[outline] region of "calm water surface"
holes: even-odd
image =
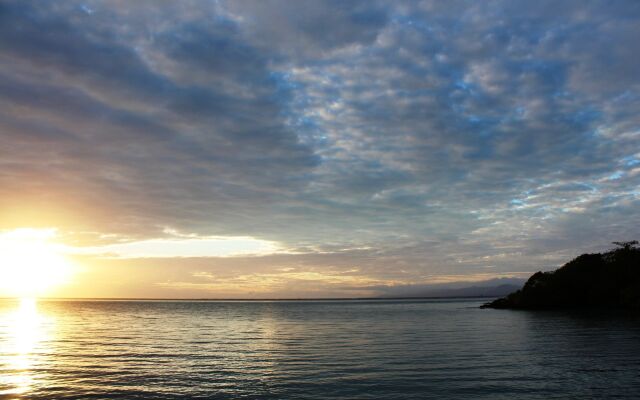
[[[83,301],[56,302],[0,301],[0,398],[124,398],[194,398],[397,399],[630,398],[640,398],[640,316],[625,314],[570,312],[531,312],[477,309],[483,300],[384,301],[242,302],[115,302]]]

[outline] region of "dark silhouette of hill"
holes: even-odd
[[[530,309],[580,307],[615,307],[640,309],[640,249],[636,240],[629,242],[613,242],[619,247],[604,253],[584,254],[576,258],[555,271],[547,272],[538,272],[531,276],[521,289],[504,297],[483,305],[482,308],[517,309]]]

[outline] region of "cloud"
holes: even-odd
[[[262,94],[245,95],[218,85],[201,86],[181,80],[178,72],[163,71],[163,65],[154,64],[116,34],[94,30],[92,22],[100,14],[70,16],[20,3],[6,3],[2,13],[5,85],[2,92],[7,116],[2,121],[4,131],[17,137],[8,143],[3,164],[17,166],[11,174],[23,175],[17,183],[4,185],[5,194],[14,193],[18,183],[22,191],[32,191],[34,196],[46,194],[55,203],[95,204],[95,211],[75,217],[85,220],[95,219],[101,229],[125,232],[137,224],[147,231],[158,229],[155,222],[160,214],[167,216],[171,225],[189,224],[194,230],[202,216],[189,215],[195,210],[224,220],[223,209],[234,215],[244,212],[250,220],[253,208],[260,207],[252,198],[260,198],[264,201],[300,184],[295,177],[317,163],[312,150],[300,143],[294,132],[285,125],[279,114],[279,95],[260,54],[249,52],[239,64],[245,65],[248,58],[255,61],[255,68],[228,77],[229,87],[263,87]],[[148,50],[179,59],[183,68],[203,69],[202,73],[221,74],[220,66],[205,62],[206,54],[196,55],[191,36],[198,28],[172,27],[162,34],[176,37],[171,48],[164,44]],[[210,30],[203,40],[212,42],[211,46],[202,48],[201,52],[213,51],[217,58],[227,59],[237,53],[238,46],[225,37],[226,29]],[[175,207],[182,200],[196,202],[201,206]],[[30,26],[46,27],[48,35],[44,37]],[[110,222],[95,215],[108,210]]]
[[[150,239],[139,241],[112,244],[94,247],[68,248],[67,251],[71,253],[78,253],[102,255],[109,257],[132,258],[165,258],[188,257],[227,257],[243,255],[252,255],[257,256],[282,251],[275,243],[248,237],[204,237],[191,236],[168,239]]]
[[[632,2],[490,2],[407,2],[259,1],[157,3],[153,2],[84,2],[46,3],[4,1],[0,11],[0,228],[56,226],[63,237],[78,246],[121,246],[120,241],[142,243],[170,239],[166,227],[209,239],[247,237],[304,254],[334,254],[342,272],[358,267],[363,279],[423,282],[427,277],[472,274],[491,264],[493,274],[530,271],[555,266],[582,251],[601,249],[610,241],[633,239],[638,212],[640,106],[640,66],[633,50],[639,33],[640,8]],[[316,259],[317,273],[328,266]],[[260,270],[260,258],[247,262]]]
[[[225,3],[231,13],[242,22],[243,28],[252,40],[271,50],[276,50],[286,56],[314,57],[327,54],[345,47],[357,45],[367,45],[375,41],[381,29],[387,24],[389,16],[388,9],[376,1],[356,1],[344,2],[331,0],[322,2],[304,0],[293,3],[279,0],[257,1],[234,1]]]

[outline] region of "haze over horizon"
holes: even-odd
[[[490,2],[266,1],[78,1],[46,2],[2,0],[0,6],[0,278],[22,282],[33,277],[18,273],[22,262],[32,265],[56,264],[58,275],[38,269],[38,294],[62,297],[260,298],[365,297],[408,294],[440,284],[455,286],[520,281],[536,271],[554,269],[580,253],[606,250],[612,241],[637,239],[640,208],[640,60],[635,49],[640,38],[640,3],[631,1],[494,1]],[[14,293],[0,282],[0,297]]]

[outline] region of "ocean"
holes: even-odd
[[[371,399],[575,399],[640,398],[640,316],[623,312],[591,311],[518,311],[478,309],[486,299],[450,299],[442,300],[305,301],[33,301],[0,300],[0,399]]]

